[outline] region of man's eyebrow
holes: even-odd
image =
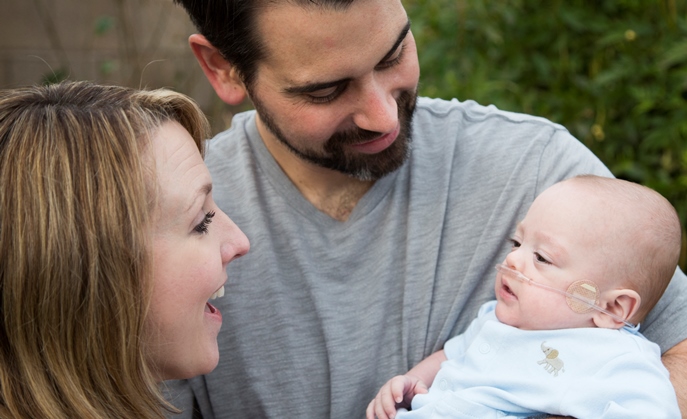
[[[284,93],[293,95],[306,93],[310,93],[338,86],[345,83],[349,82],[353,79],[349,77],[333,81],[312,83],[301,86],[294,86],[283,89]],[[393,46],[382,59],[380,62],[386,61],[394,54],[409,32],[411,25],[410,19],[408,20],[398,37]]]
[[[393,56],[396,51],[407,35],[410,29],[411,25],[411,21],[409,19],[399,35],[394,45],[393,46],[380,62],[386,61],[392,56]]]
[[[327,89],[331,87],[335,87],[347,82],[351,82],[352,78],[344,78],[342,79],[328,82],[312,83],[301,86],[297,86],[289,87],[284,89],[284,93],[293,95],[306,93],[310,93],[321,90]]]

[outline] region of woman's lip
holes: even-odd
[[[227,281],[226,277],[225,279],[221,285],[215,290],[215,293],[219,291],[226,286]]]
[[[366,154],[373,154],[378,153],[384,150],[390,146],[397,139],[400,129],[400,123],[393,131],[383,135],[377,138],[363,143],[355,144],[351,145],[352,148],[359,152]]]
[[[206,302],[205,310],[204,311],[206,316],[217,320],[220,322],[222,321],[222,315],[220,311],[214,306],[208,302]]]
[[[226,278],[225,279],[221,286],[213,292],[213,293],[209,298],[209,300],[215,300],[216,298],[220,298],[224,296],[225,292]]]

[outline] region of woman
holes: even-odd
[[[203,140],[208,137],[208,123],[196,104],[183,95],[168,91],[141,91],[76,81],[49,86],[0,91],[0,302],[0,418],[162,418],[165,410],[175,410],[161,396],[158,383],[169,378],[186,378],[211,371],[218,362],[217,336],[222,316],[207,300],[223,294],[227,263],[249,251],[248,238],[213,204],[210,176],[202,160]]]

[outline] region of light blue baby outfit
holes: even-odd
[[[521,418],[544,412],[579,418],[679,418],[680,414],[674,390],[669,380],[669,374],[661,362],[659,347],[645,338],[635,329],[580,328],[557,330],[521,330],[499,322],[495,314],[496,301],[490,301],[481,307],[478,316],[464,333],[447,341],[444,349],[448,360],[443,363],[428,393],[414,396],[411,412],[399,412],[397,419],[438,418],[476,418],[481,419],[511,417]]]

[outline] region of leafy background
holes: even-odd
[[[421,70],[420,94],[433,97],[471,99],[507,110],[543,116],[563,125],[592,150],[617,176],[647,185],[667,197],[678,210],[684,227],[687,221],[687,0],[402,0],[412,21],[413,32],[418,45]],[[149,88],[170,87],[195,97],[209,117],[216,133],[227,127],[234,113],[250,107],[249,102],[233,108],[221,102],[212,91],[185,42],[193,28],[184,12],[169,0],[30,0],[4,3],[0,15],[0,88],[71,78]],[[683,244],[681,267],[687,269],[687,245]]]
[[[564,125],[605,163],[616,176],[647,185],[668,198],[678,211],[684,227],[687,220],[687,2],[676,0],[552,0],[548,1],[520,0],[405,0],[404,4],[411,19],[420,57],[421,73],[420,94],[433,97],[471,99],[484,104],[493,104],[502,109],[542,116]],[[683,226],[682,269],[686,267],[685,231]]]

